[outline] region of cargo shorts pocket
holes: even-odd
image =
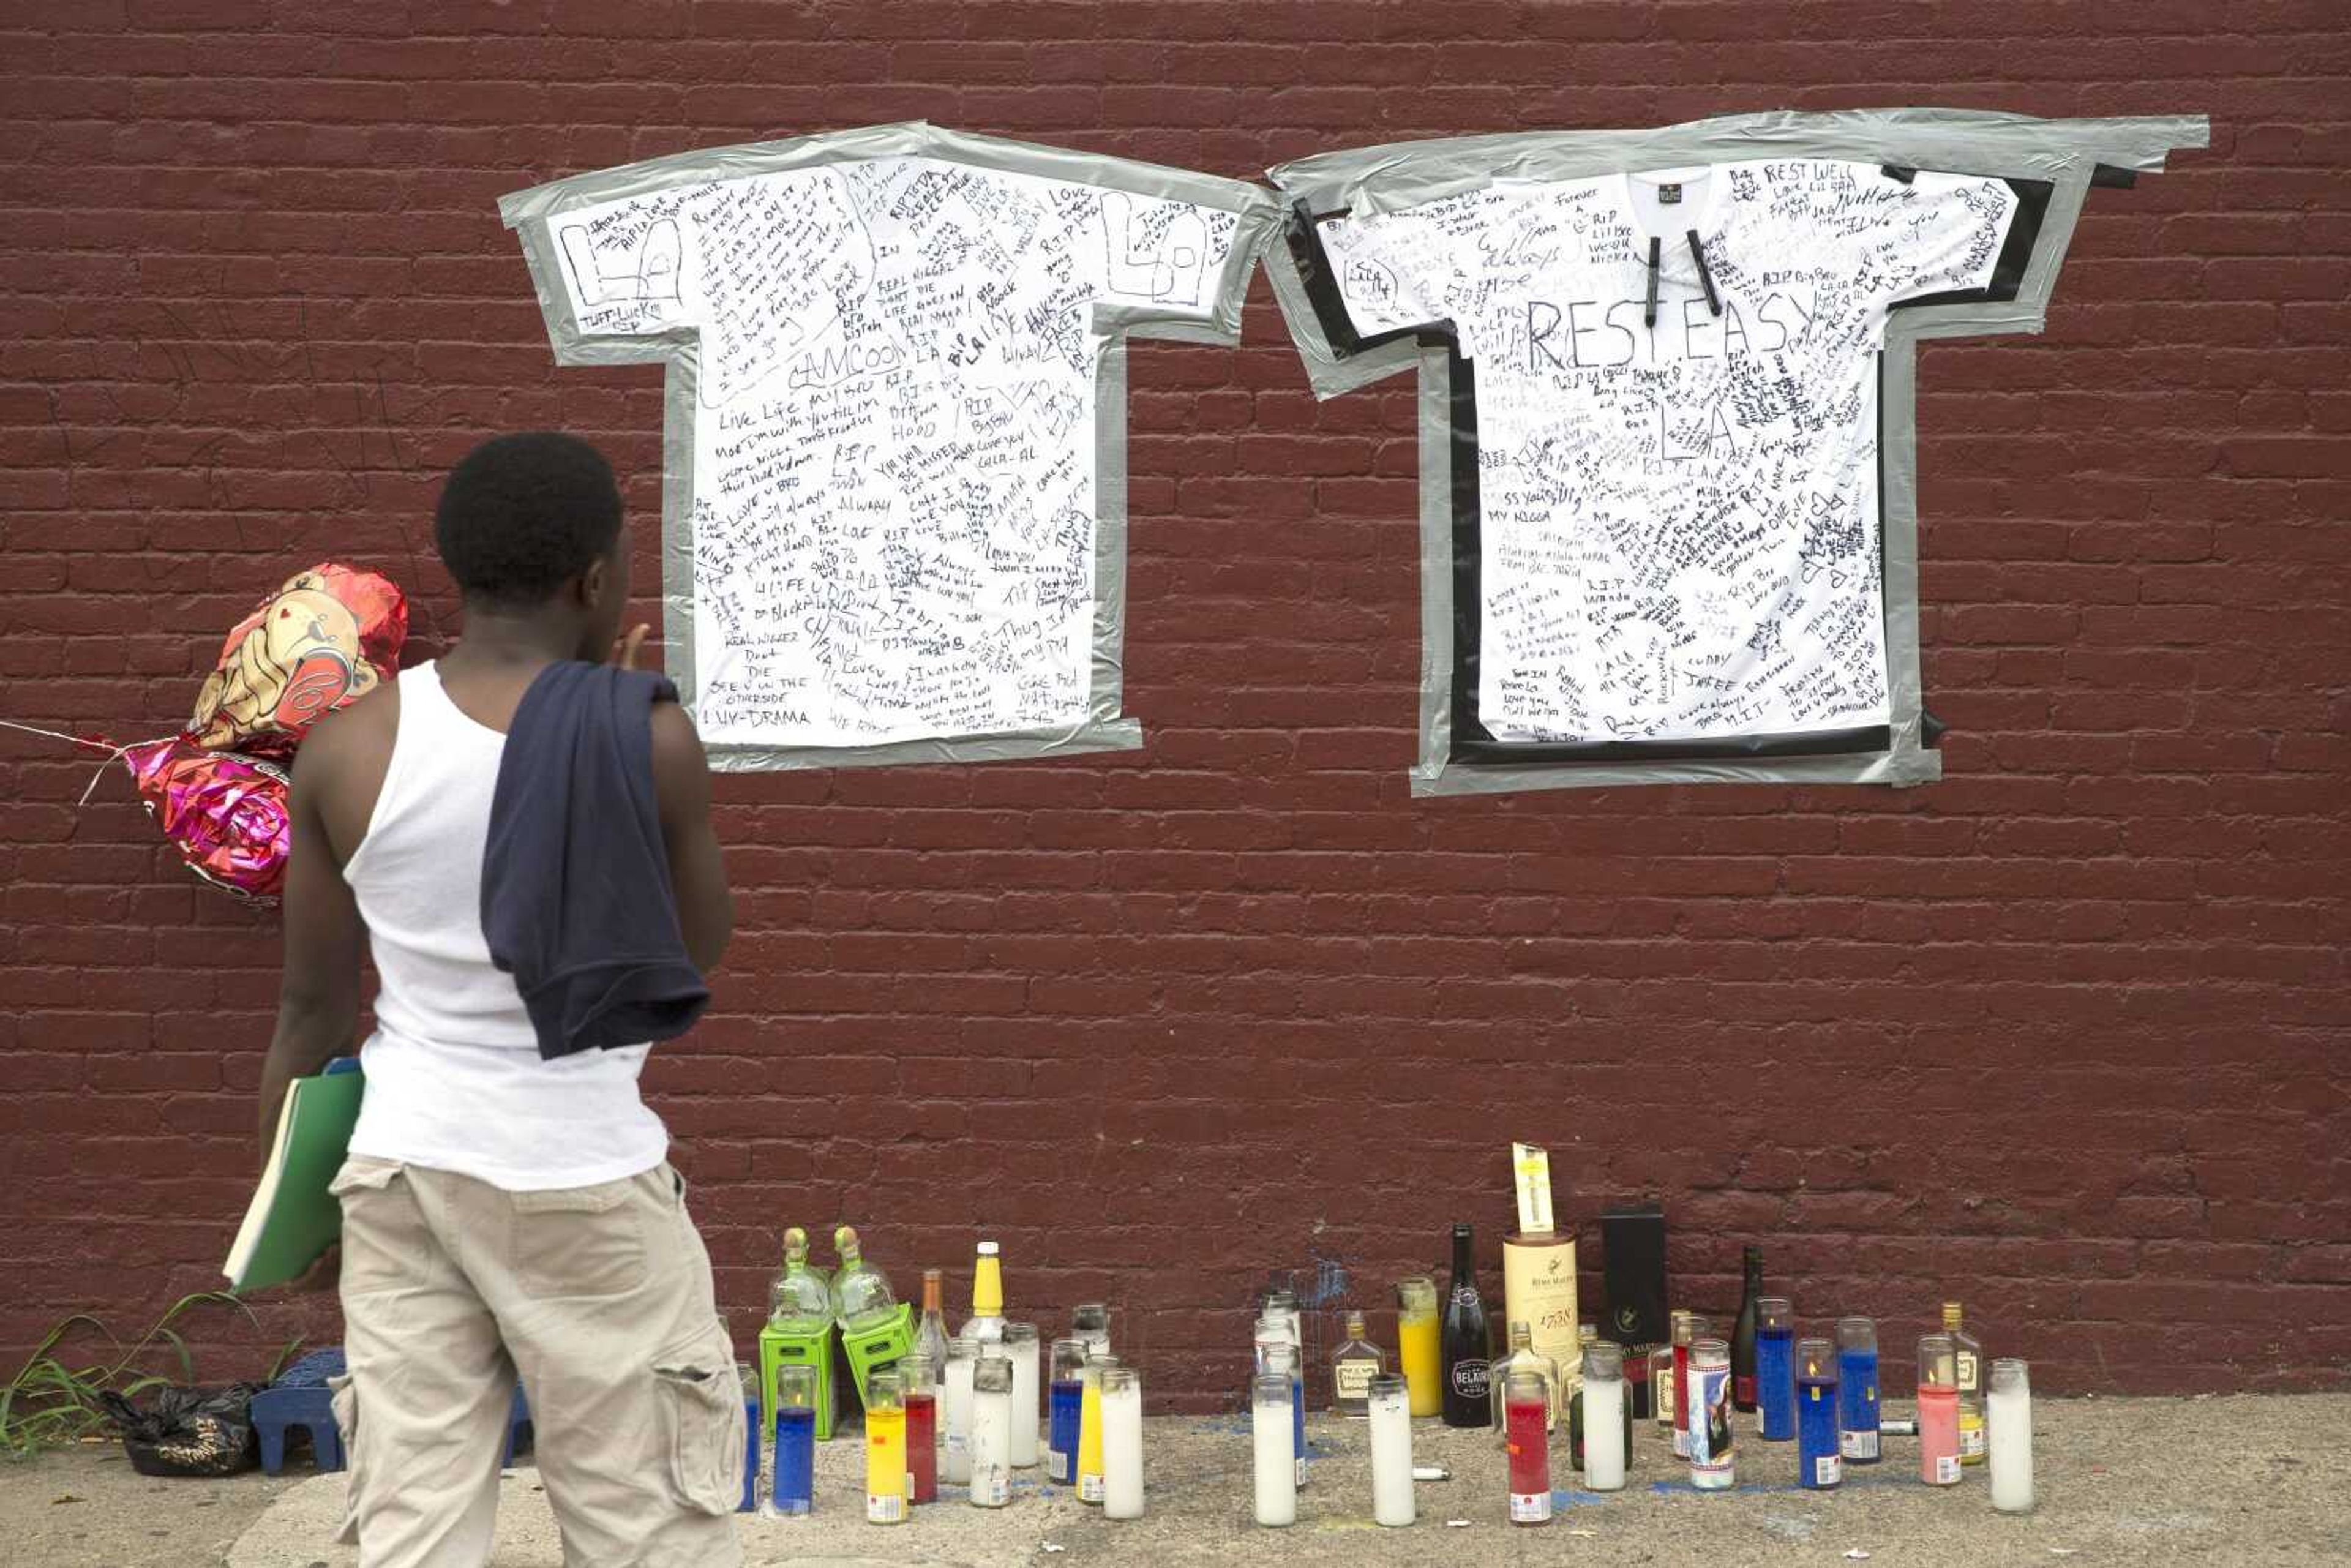
[[[637,1178],[625,1178],[586,1187],[511,1193],[516,1271],[522,1291],[534,1299],[601,1297],[626,1293],[642,1286],[647,1278],[646,1241],[640,1205],[632,1201]]]
[[[334,1541],[340,1545],[356,1545],[359,1542],[359,1506],[361,1462],[357,1440],[359,1433],[356,1405],[356,1392],[350,1375],[331,1375],[328,1380],[331,1415],[342,1449],[346,1475],[344,1506]]]
[[[715,1322],[653,1358],[651,1369],[666,1463],[674,1497],[684,1506],[710,1515],[725,1514],[738,1509],[744,1487],[747,1414],[730,1339],[723,1325]]]
[[[341,1214],[340,1290],[345,1296],[359,1296],[426,1280],[438,1249],[400,1164],[356,1155],[346,1160],[329,1184],[329,1192],[340,1201]]]

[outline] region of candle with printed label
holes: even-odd
[[[1101,1404],[1101,1373],[1118,1364],[1116,1357],[1091,1353],[1081,1372],[1080,1429],[1077,1463],[1079,1500],[1098,1506],[1103,1500]]]
[[[1760,1436],[1767,1441],[1786,1441],[1795,1437],[1794,1384],[1792,1364],[1794,1318],[1792,1302],[1786,1298],[1766,1295],[1759,1303],[1756,1350],[1757,1392]]]
[[[1839,1416],[1842,1458],[1850,1464],[1865,1465],[1877,1463],[1881,1457],[1878,1391],[1878,1352],[1874,1321],[1855,1315],[1840,1320],[1836,1326],[1839,1387]]]
[[[908,1499],[910,1505],[925,1505],[936,1501],[938,1473],[937,1386],[928,1357],[919,1352],[903,1358],[897,1367],[904,1391],[903,1398],[908,1471]]]
[[[1690,1346],[1687,1381],[1687,1418],[1692,1484],[1699,1490],[1728,1490],[1734,1482],[1730,1345],[1718,1337],[1694,1339]]]
[[[1073,1336],[1055,1340],[1052,1345],[1049,1403],[1047,1471],[1049,1481],[1074,1485],[1076,1479],[1076,1458],[1081,1427],[1082,1373],[1088,1348],[1087,1342]]]
[[[1550,1385],[1540,1372],[1516,1366],[1504,1374],[1503,1425],[1507,1441],[1510,1521],[1515,1525],[1545,1525],[1552,1519],[1552,1500],[1548,1454],[1548,1413],[1551,1403]]]
[[[1110,1520],[1141,1519],[1144,1513],[1143,1396],[1138,1371],[1123,1365],[1105,1369],[1102,1375],[1102,1396],[1103,1432],[1104,1516]]]
[[[870,1523],[891,1525],[904,1522],[907,1516],[907,1468],[902,1382],[895,1369],[883,1369],[869,1375],[865,1405],[866,1514]]]
[[[1797,1424],[1799,1484],[1808,1490],[1831,1490],[1840,1485],[1842,1471],[1838,1361],[1830,1340],[1813,1336],[1796,1341],[1792,1353]]]
[[[1920,1456],[1920,1479],[1931,1485],[1954,1485],[1961,1479],[1959,1429],[1959,1419],[1955,1347],[1949,1334],[1932,1333],[1918,1340],[1917,1410]]]
[[[971,1477],[971,1448],[974,1404],[974,1379],[979,1351],[979,1342],[958,1335],[948,1342],[948,1360],[945,1370],[937,1420],[940,1427],[940,1479],[951,1485],[968,1486]]]
[[[973,1376],[973,1415],[970,1456],[969,1501],[976,1506],[987,1508],[1003,1507],[1009,1501],[1012,1365],[1007,1358],[988,1353],[977,1362]]]

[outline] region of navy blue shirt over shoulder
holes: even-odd
[[[569,660],[550,664],[533,680],[512,719],[494,793],[482,881],[482,920],[494,964],[514,977],[545,1058],[674,1038],[687,1030],[705,1008],[710,993],[685,949],[661,828],[652,763],[651,715],[655,703],[678,700],[674,685],[657,674]]]

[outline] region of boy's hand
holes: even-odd
[[[613,641],[608,663],[621,669],[635,670],[641,648],[650,631],[649,624],[642,622]]]

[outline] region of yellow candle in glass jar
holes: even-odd
[[[1442,1380],[1439,1322],[1434,1281],[1426,1276],[1411,1276],[1398,1282],[1399,1314],[1398,1322],[1399,1366],[1406,1383],[1409,1414],[1415,1417],[1437,1416],[1442,1408]]]
[[[898,1372],[888,1370],[874,1372],[869,1378],[865,1416],[867,1515],[870,1523],[895,1524],[905,1521],[908,1508],[908,1475],[902,1382]]]

